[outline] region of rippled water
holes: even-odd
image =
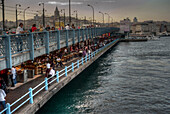
[[[62,114],[90,113],[104,114],[125,113],[142,113],[140,114],[149,113],[170,113],[170,38],[162,38],[158,41],[138,42],[125,43],[121,43],[107,52],[105,55],[100,58],[80,75],[65,87],[50,100],[41,110],[36,113],[38,114],[51,114],[55,113]]]

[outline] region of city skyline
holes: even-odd
[[[79,18],[85,17],[86,15],[88,20],[90,16],[91,18],[92,16],[92,12],[91,8],[88,7],[87,4],[91,4],[95,9],[95,19],[100,22],[102,22],[102,15],[98,13],[100,11],[104,13],[108,13],[114,20],[112,21],[119,21],[127,17],[128,17],[132,20],[135,16],[136,17],[141,21],[149,20],[162,21],[168,21],[170,20],[170,16],[168,14],[169,10],[168,6],[170,2],[169,0],[108,0],[104,1],[100,0],[71,0],[72,6],[72,13],[74,10],[78,10],[79,16]],[[46,15],[46,16],[50,16],[54,14],[54,12],[56,5],[59,9],[66,9],[66,14],[68,17],[68,0],[35,0],[5,0],[5,10],[6,10],[5,14],[5,18],[8,20],[15,21],[15,5],[17,4],[21,4],[21,11],[25,8],[29,6],[31,8],[27,10],[26,19],[29,19],[34,17],[36,11],[37,11],[41,12],[42,8],[42,6],[38,6],[38,3],[43,2],[45,3],[45,9],[47,10]],[[0,22],[2,19],[2,9],[0,9]],[[21,13],[18,17],[18,19],[23,19],[23,14]],[[108,18],[106,14],[105,18],[105,22],[107,22]],[[41,13],[38,14],[41,15]]]

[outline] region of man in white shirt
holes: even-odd
[[[23,23],[20,23],[17,29],[16,30],[16,34],[21,34],[25,32],[23,29]]]
[[[4,110],[6,107],[6,102],[5,104],[6,99],[5,101],[6,95],[5,91],[1,88],[0,89],[0,111],[1,109],[1,104]]]
[[[17,46],[18,52],[21,51],[22,51],[22,49],[23,43],[21,37],[18,36],[17,39]],[[22,34],[26,32],[23,30],[23,22],[22,24],[21,22],[16,30],[16,34]]]
[[[69,24],[67,24],[65,28],[67,30],[71,29],[70,28]]]
[[[11,77],[12,87],[15,87],[16,81],[16,70],[14,66],[11,68]]]
[[[51,79],[48,80],[48,83],[50,83],[52,79],[52,78],[49,77],[51,77],[55,75],[55,72],[51,66],[50,71],[48,77],[49,78]]]

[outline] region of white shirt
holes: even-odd
[[[12,78],[15,79],[16,77],[16,70],[17,69],[13,68],[12,67],[11,72],[13,76]]]
[[[70,28],[68,25],[64,28],[67,30],[71,29]]]
[[[4,90],[2,89],[0,89],[0,101],[5,101],[6,94]]]
[[[47,63],[47,68],[50,69],[50,65],[51,64]]]
[[[19,26],[16,30],[16,34],[22,34],[20,32],[24,31],[22,30],[24,29]]]
[[[57,62],[60,62],[62,60],[59,58],[57,58]]]
[[[54,76],[55,74],[55,72],[52,68],[49,73],[49,75],[50,75]]]

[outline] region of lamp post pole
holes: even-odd
[[[103,27],[104,25],[104,12],[103,14],[100,10],[99,13],[101,13],[103,16]]]
[[[94,19],[95,21],[94,16],[94,7],[92,5],[88,4],[87,6],[91,7],[93,11],[93,26],[94,24]]]
[[[26,29],[25,26],[25,11],[31,7],[26,7],[28,8],[24,9],[24,14],[23,12],[24,16],[24,29]]]
[[[108,25],[109,27],[110,17],[108,13],[107,13],[104,14],[108,15]]]
[[[4,0],[2,0],[2,12],[3,24],[3,31],[5,31],[5,15],[4,4]]]
[[[17,6],[21,7],[21,5],[20,4],[16,4],[16,28],[18,25],[18,15]]]
[[[69,0],[69,25],[71,25],[71,1]]]
[[[64,27],[65,25],[65,9],[61,9],[61,13],[64,12]]]
[[[45,14],[44,3],[39,3],[39,6],[41,6],[42,4],[43,8],[43,18],[42,16],[43,20],[43,25],[45,28]]]
[[[76,28],[78,25],[78,13],[76,9],[74,12],[75,14],[76,12]]]

